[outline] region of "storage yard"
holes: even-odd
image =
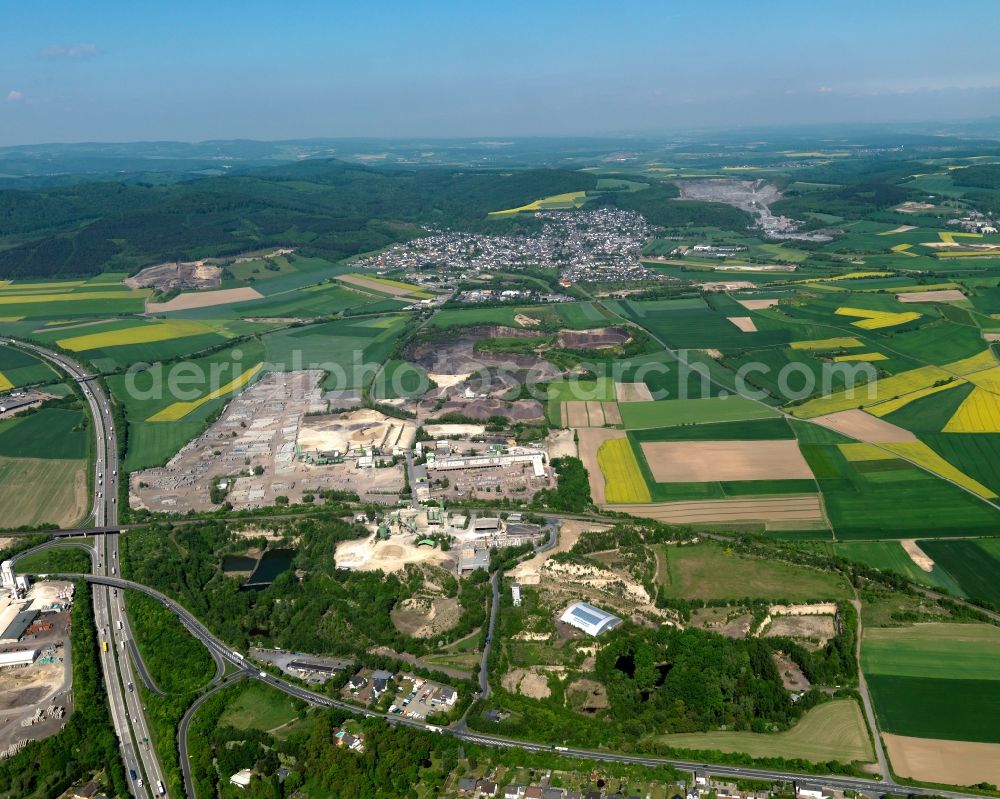
[[[73,587],[70,583],[45,581],[32,585],[20,599],[6,584],[0,598],[0,626],[3,637],[0,641],[0,758],[9,756],[29,741],[46,737],[61,728],[72,709],[72,666],[69,644],[70,607],[72,600]]]
[[[191,509],[209,510],[226,500],[237,510],[272,505],[280,495],[292,502],[301,502],[306,493],[318,496],[326,490],[349,491],[378,502],[394,502],[404,487],[403,466],[389,465],[394,454],[413,443],[414,424],[385,417],[376,411],[360,410],[345,414],[325,415],[327,406],[319,386],[323,372],[314,370],[288,373],[270,373],[234,399],[219,418],[205,433],[187,445],[164,467],[135,472],[131,478],[131,505],[155,511],[183,513]]]

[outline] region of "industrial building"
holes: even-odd
[[[0,643],[10,643],[18,641],[39,614],[38,610],[32,609],[20,611],[0,634]]]
[[[567,608],[560,618],[561,621],[579,629],[592,636],[597,636],[621,624],[622,619],[614,615],[585,602],[575,602]]]
[[[459,572],[471,572],[479,569],[488,570],[490,558],[490,553],[488,549],[477,549],[469,547],[461,550],[459,562]]]
[[[27,649],[29,650],[6,652],[0,652],[0,669],[5,669],[24,668],[33,664],[39,653],[39,649]]]

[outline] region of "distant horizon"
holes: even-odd
[[[32,147],[170,144],[191,145],[237,142],[260,144],[321,142],[391,142],[395,143],[446,142],[496,143],[524,141],[653,141],[727,134],[732,137],[755,134],[820,135],[826,132],[843,135],[870,131],[898,132],[904,135],[953,136],[972,139],[1000,139],[1000,113],[990,113],[986,115],[947,119],[929,118],[904,121],[851,121],[798,123],[794,122],[770,125],[724,126],[707,126],[692,128],[665,128],[658,130],[639,130],[615,132],[559,133],[499,133],[422,135],[418,134],[324,135],[310,135],[279,137],[260,137],[247,135],[201,138],[155,138],[52,140],[0,144],[0,150]],[[927,127],[960,127],[990,124],[996,124],[996,131],[991,133],[931,133]]]
[[[961,37],[944,37],[939,4],[926,0],[871,2],[846,0],[834,12],[779,0],[763,8],[731,0],[706,3],[641,0],[616,9],[592,0],[540,4],[514,1],[499,8],[472,7],[447,0],[413,4],[384,0],[360,7],[303,0],[292,15],[259,0],[240,3],[138,5],[112,0],[96,8],[64,0],[44,4],[16,4],[7,9],[0,37],[0,146],[87,142],[259,140],[282,141],[321,138],[429,138],[602,136],[769,125],[909,124],[937,118],[943,125],[995,115],[1000,107],[1000,56],[991,24],[963,25]],[[971,0],[962,7],[970,19],[990,20],[997,9],[989,0]]]

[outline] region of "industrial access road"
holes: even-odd
[[[101,663],[115,731],[118,737],[130,791],[137,797],[166,796],[163,771],[150,742],[150,729],[133,672],[133,665],[126,648],[133,638],[125,612],[122,594],[116,589],[98,587],[94,592],[95,621],[101,644]],[[89,519],[94,524],[94,571],[96,575],[116,575],[118,571],[118,534],[108,535],[101,531],[117,527],[118,509],[118,445],[109,402],[100,385],[76,363],[64,355],[32,344],[16,342],[18,345],[51,362],[75,380],[89,405],[95,438],[94,502]]]

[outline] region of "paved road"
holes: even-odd
[[[528,742],[457,728],[434,727],[418,721],[366,710],[314,692],[257,669],[245,660],[241,654],[230,649],[210,632],[187,610],[155,589],[117,577],[90,575],[66,575],[72,577],[81,577],[94,584],[139,591],[156,598],[175,614],[204,645],[238,668],[243,676],[258,679],[275,688],[315,706],[334,707],[353,714],[381,718],[387,723],[396,726],[430,730],[480,744],[522,749],[528,751],[544,751],[557,750],[555,745]],[[823,777],[786,771],[707,764],[697,761],[629,755],[613,752],[572,747],[557,747],[561,754],[584,759],[639,764],[652,766],[669,765],[688,770],[696,769],[707,770],[718,777],[760,779],[776,781],[802,779],[821,782],[825,785],[877,795],[890,791],[930,796],[943,796],[952,799],[971,799],[972,794],[900,785],[891,780],[879,780],[837,776]],[[182,770],[188,767],[186,759],[181,759]]]
[[[131,660],[126,651],[126,642],[132,640],[119,591],[99,588],[94,593],[95,622],[101,642],[101,663],[115,730],[119,740],[130,791],[140,797],[165,794],[156,790],[163,780],[162,768],[151,745],[148,721],[135,686]],[[116,575],[118,571],[118,535],[108,535],[97,531],[117,527],[118,461],[117,441],[109,402],[100,385],[76,363],[65,355],[31,344],[18,344],[56,365],[76,381],[90,408],[95,439],[94,501],[90,517],[95,529],[80,534],[94,534],[96,555],[95,573]]]
[[[196,793],[190,763],[191,756],[189,750],[188,741],[190,724],[198,710],[214,694],[231,684],[249,676],[244,673],[238,673],[232,678],[223,683],[218,684],[200,696],[186,711],[178,726],[178,743],[179,761],[181,765],[185,792],[188,799],[196,799]]]

